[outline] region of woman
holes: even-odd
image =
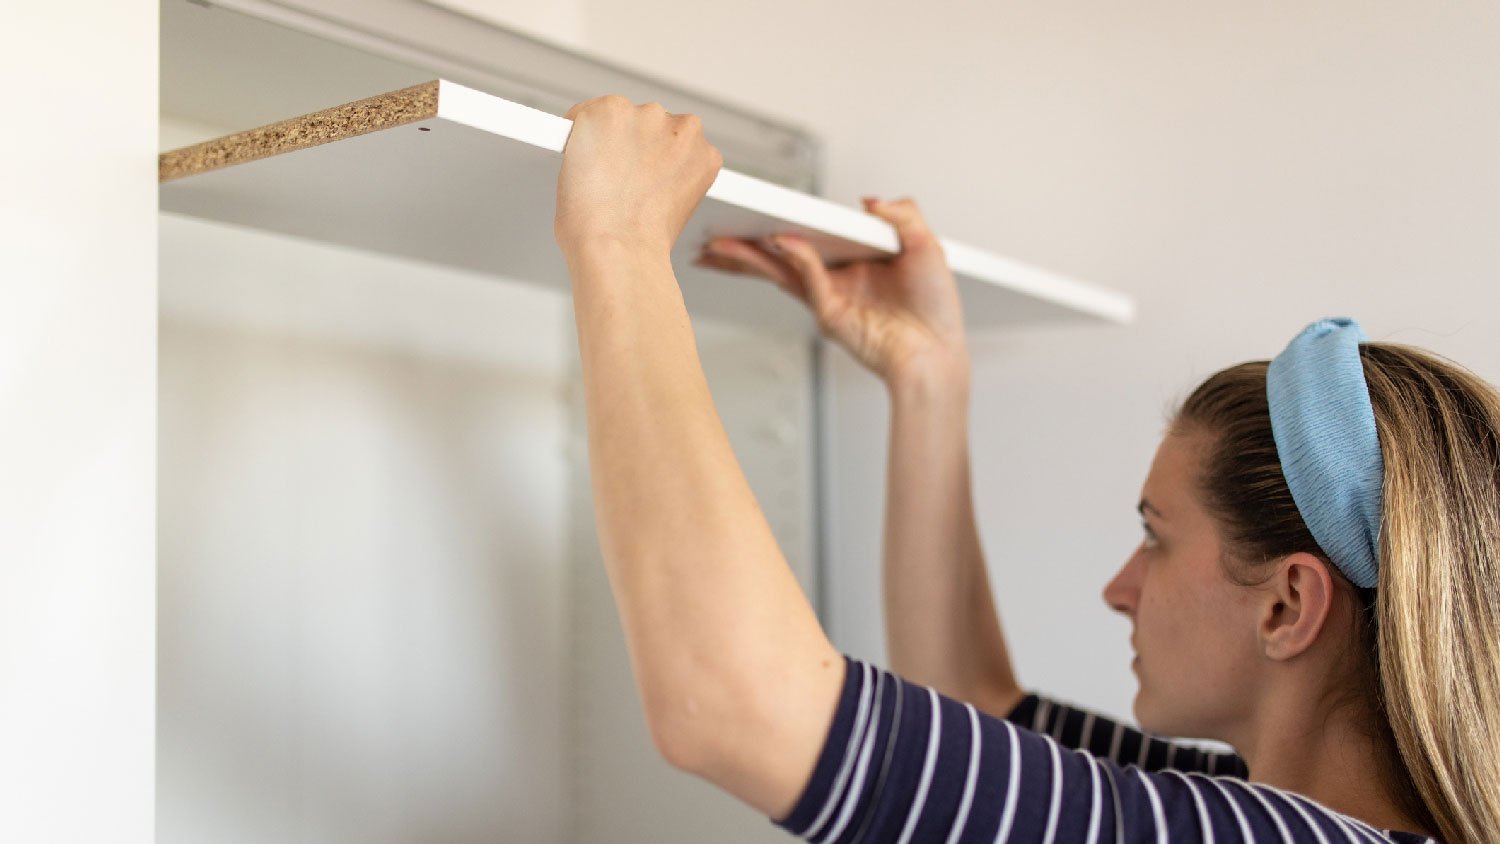
[[[809,841],[1349,841],[1500,840],[1500,587],[1500,395],[1463,369],[1409,347],[1367,342],[1349,320],[1314,323],[1274,360],[1232,366],[1200,385],[1176,415],[1147,475],[1140,504],[1147,537],[1104,591],[1106,602],[1133,620],[1140,688],[1134,714],[1151,733],[1222,739],[1238,752],[1218,755],[1174,744],[1023,690],[1013,675],[990,596],[970,506],[965,425],[968,367],[959,299],[940,247],[911,201],[865,204],[901,234],[900,256],[828,270],[808,243],[789,238],[775,251],[730,239],[708,245],[700,264],[767,277],[812,308],[821,327],[887,383],[893,402],[886,606],[893,674],[841,655],[829,642],[793,578],[735,460],[707,388],[668,253],[723,163],[696,119],[612,95],[576,104],[559,180],[555,235],[570,267],[585,386],[593,492],[601,544],[648,723],[659,751],[675,766],[711,781]]]

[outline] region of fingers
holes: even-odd
[[[634,108],[639,108],[645,111],[658,113],[669,118],[686,118],[694,115],[675,115],[667,111],[663,105],[655,100],[637,107],[629,98],[619,94],[609,94],[591,98],[577,103],[570,108],[564,115],[565,119],[576,120],[578,115],[582,112],[597,104],[602,106],[606,103],[617,107]]]
[[[786,292],[808,304],[807,292],[801,277],[788,261],[755,244],[731,238],[718,238],[705,246],[703,252],[694,263],[727,271],[747,273],[765,278],[775,283]]]
[[[884,201],[871,197],[864,197],[863,201],[868,212],[885,220],[895,227],[901,242],[903,252],[925,249],[936,243],[936,239],[916,203],[910,198],[903,198],[891,201]]]
[[[564,115],[565,119],[575,120],[578,114],[587,109],[592,105],[598,103],[613,99],[623,101],[624,104],[630,105],[631,101],[622,95],[614,94],[610,94],[591,98],[580,102],[571,107]]]
[[[822,258],[815,247],[803,238],[792,235],[778,235],[771,239],[773,243],[781,247],[787,260],[800,274],[807,294],[803,298],[811,307],[820,325],[826,328],[831,315],[830,311],[835,299],[830,278]]]
[[[820,255],[811,243],[796,235],[778,235],[768,238],[771,250],[780,250],[775,254],[752,244],[728,238],[721,238],[711,243],[719,248],[717,253],[706,251],[695,263],[731,271],[748,271],[775,281],[782,289],[799,299],[811,309],[821,326],[827,326],[834,297],[831,278]]]

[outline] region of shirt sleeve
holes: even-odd
[[[1167,769],[1152,772],[1064,745],[1011,719],[998,718],[846,655],[846,674],[835,715],[809,781],[788,815],[771,823],[815,844],[894,842],[900,844],[1139,841],[1171,842],[1256,841],[1323,842],[1401,840],[1296,794],[1238,778]]]
[[[1145,771],[1171,770],[1248,778],[1248,768],[1243,758],[1232,752],[1218,752],[1157,736],[1088,710],[1034,692],[1026,695],[1005,718],[1012,723],[1051,737],[1064,747],[1083,750],[1099,758],[1113,761],[1122,766],[1133,765]]]

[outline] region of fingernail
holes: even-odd
[[[764,242],[769,250],[778,254],[784,254],[785,248],[781,237],[777,236],[772,236],[765,239]]]

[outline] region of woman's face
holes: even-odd
[[[1228,580],[1220,565],[1222,545],[1217,528],[1199,503],[1196,482],[1202,452],[1209,439],[1198,432],[1170,433],[1159,446],[1142,491],[1143,540],[1102,593],[1107,604],[1133,621],[1132,644],[1137,654],[1133,667],[1140,686],[1133,706],[1136,720],[1149,732],[1175,736],[1226,740],[1233,725],[1249,719],[1261,661],[1258,657],[1255,614],[1251,591]]]

